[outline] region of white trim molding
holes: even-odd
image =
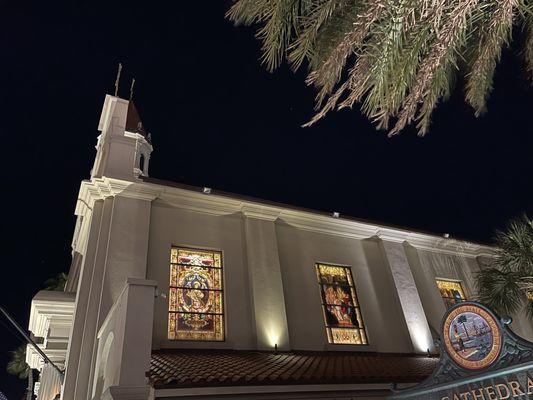
[[[494,248],[484,245],[456,239],[368,223],[345,218],[334,218],[323,213],[295,209],[278,205],[265,204],[258,201],[235,198],[229,195],[205,194],[198,189],[197,191],[154,183],[145,182],[145,185],[152,187],[154,192],[159,191],[158,199],[165,204],[185,210],[214,215],[226,215],[235,214],[240,212],[247,217],[282,222],[303,230],[325,234],[346,237],[361,240],[376,237],[386,241],[401,242],[406,242],[417,248],[434,252],[453,254],[460,254],[468,257],[493,256]]]
[[[104,178],[94,178],[90,180],[86,180],[82,181],[80,188],[75,211],[75,215],[84,215],[88,210],[92,210],[95,201],[105,199],[109,197],[120,196],[150,201],[160,196],[161,190],[153,185],[147,185],[141,181],[135,182],[113,178],[102,177]]]
[[[225,386],[182,388],[168,389],[155,389],[155,399],[185,397],[191,397],[216,396],[214,397],[235,395],[240,396],[247,395],[251,396],[256,395],[274,394],[303,393],[313,394],[337,392],[341,393],[345,391],[347,396],[349,392],[371,392],[375,391],[382,392],[389,392],[392,384],[322,384],[318,385],[268,385],[246,386]],[[401,387],[406,387],[413,384],[402,384]]]
[[[267,204],[257,200],[240,199],[230,195],[204,194],[199,187],[198,191],[140,180],[136,182],[104,177],[82,182],[80,189],[76,210],[76,215],[83,215],[87,210],[92,208],[94,201],[117,195],[151,201],[156,199],[164,205],[195,212],[219,216],[241,213],[246,217],[279,222],[307,231],[362,240],[377,237],[385,241],[408,243],[416,248],[434,252],[460,255],[468,257],[489,256],[494,255],[494,248],[489,246],[456,239],[358,221],[346,218],[337,218],[321,213],[308,210],[300,210],[276,204]]]
[[[53,361],[59,364],[64,364],[69,337],[68,336],[72,323],[75,307],[75,293],[71,293],[59,291],[40,291],[34,297],[31,304],[30,318],[28,327],[35,337],[41,350]],[[32,346],[28,346],[27,351],[26,360],[30,367],[38,369],[42,367],[44,362],[41,356]],[[66,335],[57,336],[56,332],[62,332]]]

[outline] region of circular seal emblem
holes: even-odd
[[[446,351],[456,364],[463,368],[470,370],[477,370],[485,368],[491,365],[497,358],[500,353],[502,346],[501,330],[498,322],[493,313],[481,306],[475,303],[461,303],[449,311],[444,320],[442,336],[444,341],[444,346]]]

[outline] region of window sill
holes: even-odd
[[[233,342],[227,341],[191,341],[173,340],[169,340],[168,339],[160,341],[160,349],[233,349]]]
[[[328,351],[359,352],[377,352],[377,349],[375,345],[360,345],[352,344],[354,345],[346,344],[334,344],[326,343],[324,350]]]

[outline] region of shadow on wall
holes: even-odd
[[[114,336],[113,332],[110,332],[107,337],[102,350],[98,364],[97,375],[93,392],[93,398],[100,398],[106,388],[112,385],[114,378],[112,373],[112,369],[108,366],[110,352],[114,342]]]

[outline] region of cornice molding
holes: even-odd
[[[253,204],[253,205],[244,203],[241,207],[241,211],[243,215],[247,218],[264,220],[273,222],[277,220],[282,212],[279,208],[261,205]]]
[[[181,188],[160,185],[152,183],[145,184],[164,188],[159,198],[165,203],[181,209],[213,215],[229,215],[241,212],[245,217],[263,219],[273,221],[283,222],[291,226],[307,231],[362,240],[377,237],[382,240],[402,243],[406,242],[418,249],[435,252],[470,257],[491,256],[495,250],[491,247],[460,240],[387,227],[325,215],[323,214],[285,208],[278,206],[267,205],[251,201],[210,194],[206,194]]]
[[[62,323],[67,323],[72,320],[75,308],[75,294],[71,293],[55,291],[39,291],[32,300],[30,311],[30,318],[28,328],[35,336],[46,338],[50,322],[53,320]]]
[[[39,291],[32,300],[28,328],[36,337],[42,337],[45,342],[37,344],[47,356],[55,362],[64,363],[68,339],[62,340],[53,337],[49,343],[48,338],[50,328],[67,327],[71,327],[75,309],[75,294],[73,293],[54,291]],[[26,362],[33,368],[42,368],[43,362],[41,355],[29,345],[27,349]],[[64,342],[64,348],[58,348],[56,347]]]
[[[42,345],[38,345],[41,349],[58,367],[63,368],[65,363],[66,355],[66,349],[47,349]],[[28,345],[27,348],[26,363],[33,369],[41,369],[45,364],[44,360],[40,354],[31,346]]]
[[[307,231],[361,240],[377,237],[382,240],[400,243],[408,243],[418,249],[435,252],[469,257],[492,256],[495,248],[469,242],[427,234],[398,229],[357,221],[341,218],[336,218],[324,214],[286,208],[252,201],[213,194],[208,194],[178,187],[174,187],[151,182],[133,182],[110,178],[99,178],[88,181],[83,181],[81,186],[76,213],[81,212],[83,207],[93,204],[95,200],[117,195],[151,201],[155,199],[165,205],[189,211],[219,216],[236,214],[240,213],[247,218],[252,218],[282,222],[294,227]]]
[[[140,180],[136,181],[130,181],[113,178],[102,177],[104,178],[93,178],[90,180],[85,180],[81,182],[75,213],[77,215],[85,215],[89,209],[91,211],[95,201],[105,199],[109,197],[120,196],[148,201],[152,201],[160,195],[161,190],[153,185],[147,185]]]
[[[422,250],[440,253],[442,254],[459,255],[468,257],[489,256],[493,255],[494,249],[488,246],[477,244],[471,242],[425,234],[388,228],[380,228],[376,235],[379,238],[384,241],[400,243],[407,243],[416,248]]]
[[[316,214],[309,212],[283,209],[280,214],[279,220],[284,222],[291,226],[307,231],[361,240],[370,238],[375,236],[379,227],[367,224],[340,218],[335,218],[320,214]]]
[[[229,215],[241,212],[243,202],[238,200],[211,194],[205,194],[179,188],[164,187],[158,198],[161,202],[180,209],[218,216]],[[148,185],[158,186],[153,184]]]

